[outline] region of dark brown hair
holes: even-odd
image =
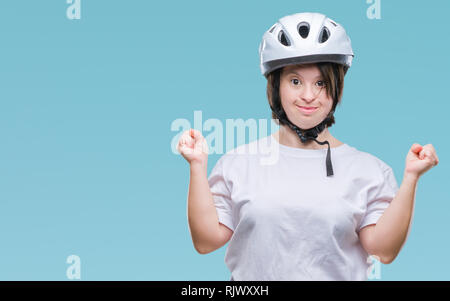
[[[336,107],[340,102],[343,94],[344,81],[344,77],[347,72],[348,67],[339,64],[327,62],[314,63],[319,68],[322,78],[325,83],[326,92],[328,96],[332,98],[333,102],[333,106],[328,116],[329,120],[326,124],[327,127],[331,127],[335,122],[334,114]],[[272,108],[272,119],[279,119],[273,110],[276,110],[279,114],[281,118],[287,118],[285,113],[282,108],[280,94],[279,96],[280,79],[283,67],[270,72],[266,77],[267,79],[267,96],[269,104]],[[279,123],[286,124],[281,119]]]

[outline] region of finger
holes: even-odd
[[[182,145],[180,148],[180,153],[183,154],[192,154],[194,150],[191,148],[185,145]]]
[[[429,150],[425,150],[425,156],[431,159],[434,159],[434,157],[431,151]]]
[[[188,130],[184,132],[183,133],[180,137],[179,143],[180,141],[180,143],[184,143],[186,142],[188,137],[189,137],[189,130]]]
[[[432,144],[426,144],[428,145],[424,146],[428,152],[429,156],[433,158],[436,162],[436,166],[438,164],[439,160],[438,155],[437,157],[436,151]]]
[[[434,145],[428,144],[426,145],[422,148],[430,152],[432,152],[430,153],[434,156],[436,156],[436,151],[434,147],[432,146]]]
[[[432,144],[428,144],[424,145],[424,148],[431,149],[429,150],[434,150],[434,148]]]
[[[419,153],[419,159],[424,159],[426,154],[426,150],[424,149],[422,149]]]
[[[419,154],[419,159],[430,158],[433,162],[437,162],[433,165],[437,165],[437,163],[439,160],[436,154],[436,152],[432,144],[425,144]]]
[[[183,146],[187,145],[187,138],[185,134],[182,134],[179,140],[177,145],[177,149]]]
[[[426,149],[424,149],[419,155],[419,157],[421,160],[426,159],[431,160],[429,161],[433,163],[437,160],[436,159],[432,152]]]
[[[183,155],[185,151],[186,145],[179,143],[181,144],[177,145],[177,151],[181,154]]]
[[[182,144],[187,145],[192,147],[194,144],[194,140],[190,135],[190,131],[186,131],[182,136],[181,140],[182,142]]]
[[[426,161],[431,165],[433,166],[437,165],[437,161],[432,157],[426,157],[425,160]]]
[[[207,143],[205,139],[203,139],[198,143],[197,143],[195,147],[196,149],[197,150],[202,152],[206,154],[208,154],[208,147]]]
[[[435,149],[431,146],[425,149],[432,155],[430,156],[432,156],[436,158],[437,158],[437,155]]]
[[[434,163],[434,165],[437,165],[439,162],[439,160],[436,154],[432,152],[431,153],[431,158],[433,159]]]

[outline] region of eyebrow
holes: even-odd
[[[302,77],[301,74],[298,73],[294,71],[291,71],[287,74],[294,74],[299,76]],[[323,76],[319,75],[314,78],[315,79],[320,78]]]

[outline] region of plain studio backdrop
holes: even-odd
[[[181,131],[171,129],[174,121],[185,118],[193,127],[195,111],[201,111],[203,120],[218,119],[224,126],[227,119],[271,119],[265,92],[266,81],[260,72],[258,50],[262,36],[280,17],[298,12],[321,12],[344,26],[352,41],[355,57],[345,80],[344,97],[336,112],[336,123],[330,130],[339,140],[378,157],[392,167],[400,186],[407,152],[414,142],[434,145],[441,162],[419,180],[412,230],[409,239],[398,257],[391,265],[381,265],[381,280],[448,280],[450,243],[448,239],[450,203],[448,184],[450,144],[447,131],[447,121],[450,104],[447,88],[450,46],[447,33],[450,1],[381,1],[379,16],[367,14],[371,4],[363,0],[341,1],[326,0],[290,1],[131,1],[81,0],[79,16],[67,12],[70,5],[65,1],[25,1],[1,0],[0,10],[0,280],[67,280],[79,264],[81,280],[229,280],[230,274],[224,262],[225,247],[207,255],[200,255],[194,249],[188,227],[186,206],[190,167],[183,158],[172,150],[171,144]],[[208,164],[208,173],[222,154],[210,154]]]

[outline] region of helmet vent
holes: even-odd
[[[319,37],[319,43],[323,43],[327,41],[329,39],[330,33],[329,29],[328,28],[324,26],[322,29],[322,30]]]
[[[330,19],[329,20],[336,28],[337,26],[337,24],[333,21]]]
[[[298,26],[298,31],[301,37],[305,39],[306,38],[308,37],[310,29],[309,24],[305,22],[300,22]]]
[[[277,24],[275,24],[270,28],[269,32],[272,33],[274,30]]]
[[[285,34],[283,30],[282,29],[279,33],[278,38],[281,44],[282,44],[286,46],[290,46],[290,43]]]

